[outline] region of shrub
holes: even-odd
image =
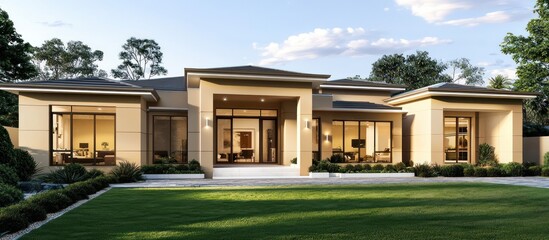
[[[9,233],[13,233],[26,228],[29,224],[29,222],[28,222],[23,214],[17,211],[8,211],[2,210],[4,211],[0,211],[0,233],[8,232]]]
[[[135,164],[136,163],[132,163],[125,161],[121,161],[117,166],[113,168],[111,174],[117,178],[118,182],[125,183],[130,182],[134,182],[139,181],[143,179],[142,174],[140,167]],[[195,161],[197,160],[192,160]]]
[[[479,145],[479,156],[478,165],[483,166],[493,166],[497,165],[497,159],[495,153],[495,148],[487,143],[483,143]]]
[[[354,171],[356,172],[360,172],[364,170],[364,168],[362,164],[358,164],[354,165]]]
[[[68,184],[77,182],[85,180],[88,176],[87,170],[80,164],[75,163],[71,163],[66,165],[61,169],[56,170],[44,176],[44,181],[54,183],[63,183]]]
[[[363,166],[363,170],[368,171],[372,169],[372,168],[370,164],[366,164],[364,165]]]
[[[18,202],[22,200],[23,200],[23,192],[14,186],[0,183],[0,207],[4,207]]]
[[[200,163],[196,160],[195,159],[191,160],[188,164],[188,167],[190,171],[195,171],[200,172],[202,171],[200,165]]]
[[[12,211],[16,212],[20,214],[30,223],[31,223],[44,220],[47,218],[47,214],[45,210],[40,206],[34,203],[30,203],[30,202],[25,201],[5,208],[1,211]]]
[[[488,167],[487,170],[487,176],[490,177],[500,177],[505,176],[505,172],[498,166],[494,166],[492,167]]]
[[[291,159],[291,162],[290,160],[291,164],[297,164],[297,157],[293,157],[295,158]]]
[[[0,164],[0,184],[6,184],[14,186],[16,186],[19,180],[14,168],[6,164]]]
[[[486,177],[487,175],[487,169],[483,167],[474,167],[474,176],[477,177]]]
[[[331,156],[329,160],[332,163],[343,163],[345,162],[345,158],[344,155],[340,154],[335,154]]]
[[[441,176],[442,167],[440,165],[436,164],[432,165],[431,167],[433,174],[434,177],[439,176]]]
[[[471,165],[466,165],[463,170],[463,175],[466,177],[470,177],[474,176],[474,167]]]
[[[549,167],[549,152],[546,152],[543,157],[543,167]]]
[[[506,175],[513,176],[523,176],[524,172],[524,168],[522,164],[514,162],[512,162],[503,165],[503,170],[505,171]]]
[[[92,179],[106,175],[104,173],[104,172],[98,169],[91,169],[91,170],[87,172],[84,178],[87,179]]]
[[[429,164],[424,163],[422,164],[416,164],[414,168],[415,176],[422,177],[431,177],[435,176],[433,170]]]
[[[382,164],[374,164],[376,165],[372,166],[372,170],[381,171],[385,168],[384,167]]]
[[[0,164],[8,164],[12,163],[15,156],[13,151],[14,147],[7,131],[3,126],[0,126]]]
[[[330,159],[326,159],[321,161],[319,161],[315,166],[315,162],[313,162],[313,165],[308,169],[312,172],[330,172],[334,173],[336,172],[340,172],[340,167],[338,164],[332,163],[328,160]]]
[[[549,177],[549,167],[543,167],[541,171],[541,176],[544,176]]]
[[[344,170],[344,172],[349,173],[355,172],[354,171],[354,166],[352,164],[348,164],[341,170]]]
[[[53,190],[37,194],[28,199],[29,203],[34,203],[41,207],[48,213],[53,213],[65,208],[71,205],[74,201],[64,194],[63,195],[63,190]]]
[[[464,175],[464,166],[460,164],[455,164],[453,165],[445,165],[440,167],[440,175],[446,177],[463,177]]]
[[[38,172],[38,166],[34,159],[29,153],[30,152],[20,149],[14,149],[14,159],[11,164],[14,168],[15,169],[18,176],[21,181],[29,181],[32,177],[34,175]]]
[[[395,163],[394,167],[397,172],[399,172],[403,170],[405,170],[406,166],[406,164],[402,162],[400,162],[396,164]]]
[[[19,182],[18,184],[18,188],[24,192],[27,193],[39,192],[43,189],[42,188],[41,182],[37,181],[28,181],[26,182]]]
[[[406,167],[406,169],[404,171],[408,173],[414,173],[415,172],[415,168],[413,167]]]
[[[397,172],[395,168],[392,164],[389,164],[385,165],[385,166],[383,170],[383,172],[391,173],[393,172]]]
[[[524,169],[524,176],[540,176],[542,168],[538,166],[529,166],[529,167]]]

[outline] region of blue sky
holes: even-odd
[[[120,63],[118,56],[122,44],[130,37],[155,39],[160,45],[164,54],[163,62],[168,71],[168,76],[182,76],[184,67],[215,67],[241,65],[256,65],[304,72],[332,74],[332,79],[343,78],[357,75],[368,76],[373,63],[384,54],[402,53],[409,54],[419,50],[426,50],[436,59],[446,61],[463,57],[468,58],[475,64],[486,68],[485,78],[501,73],[513,77],[515,65],[510,56],[501,54],[499,45],[506,33],[525,34],[526,23],[533,17],[534,0],[393,0],[359,1],[333,0],[288,1],[248,0],[222,1],[210,0],[190,1],[98,0],[92,1],[0,0],[0,8],[8,12],[17,30],[25,40],[36,46],[40,45],[46,40],[56,37],[65,41],[78,40],[105,53],[103,61],[99,63],[100,68],[109,71]]]

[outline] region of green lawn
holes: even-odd
[[[124,189],[114,189],[28,234],[24,239],[514,239],[549,239],[549,190],[534,188],[486,184],[452,183],[447,184],[355,185],[349,185],[235,188]]]

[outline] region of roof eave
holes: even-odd
[[[390,104],[399,104],[430,97],[463,97],[486,98],[509,99],[522,99],[520,100],[532,99],[538,96],[538,94],[532,93],[517,92],[501,93],[476,92],[470,91],[450,91],[446,90],[442,91],[427,90],[425,91],[417,92],[413,94],[399,96],[390,98],[384,101]]]
[[[327,112],[325,111],[336,112],[354,112],[373,113],[407,113],[407,112],[401,109],[367,109],[349,108],[315,108],[317,109],[313,109],[313,111],[322,111]]]
[[[325,84],[321,84],[320,87],[323,88],[339,89],[356,90],[370,90],[389,91],[393,91],[395,92],[407,90],[405,88],[401,87],[394,87],[386,86],[388,87],[368,86],[355,86],[343,85]]]

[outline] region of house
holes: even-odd
[[[522,162],[522,102],[526,99],[535,98],[535,94],[442,83],[406,92],[405,86],[392,84],[345,79],[329,81],[330,75],[293,72],[253,66],[239,66],[220,68],[185,68],[185,77],[177,77],[135,81],[118,81],[100,78],[69,79],[9,84],[0,84],[0,89],[19,95],[19,146],[29,150],[41,166],[55,167],[74,162],[105,170],[122,160],[144,165],[165,161],[184,163],[192,159],[199,160],[207,177],[232,176],[253,168],[257,176],[270,169],[283,176],[306,176],[313,159],[324,159],[338,153],[346,163],[394,164],[400,162],[451,164],[476,162],[479,143],[487,143],[494,146],[500,162]],[[289,167],[292,158],[298,158],[298,167]]]

